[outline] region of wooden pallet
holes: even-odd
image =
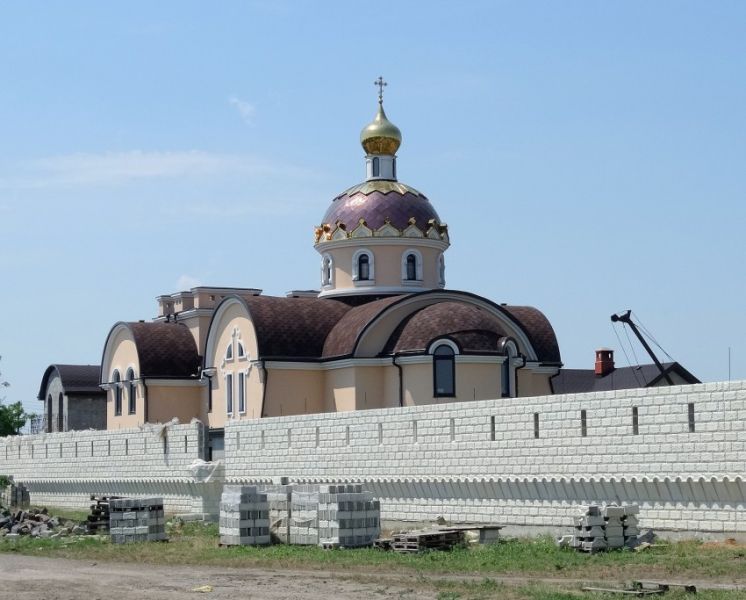
[[[463,532],[459,531],[446,531],[437,530],[431,531],[411,532],[393,535],[391,542],[391,547],[395,552],[406,553],[416,553],[429,550],[450,550],[455,546],[461,544],[463,540]]]

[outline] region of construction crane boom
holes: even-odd
[[[656,365],[670,386],[675,384],[649,345],[643,337],[635,324],[631,318],[631,309],[624,312],[619,314],[614,314],[610,317],[612,322],[621,322],[628,325],[636,336]]]

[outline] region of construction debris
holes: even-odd
[[[40,538],[51,538],[66,537],[72,535],[80,535],[85,533],[85,528],[73,521],[63,520],[58,517],[49,515],[46,508],[37,509],[21,510],[13,512],[6,510],[0,511],[0,539],[13,539],[23,536],[28,536]]]
[[[662,582],[642,581],[633,581],[630,585],[624,588],[603,588],[586,586],[582,588],[582,591],[607,594],[611,593],[616,594],[637,597],[641,597],[657,595],[663,595],[673,588],[677,588],[687,593],[697,594],[697,589],[695,585],[689,584]]]
[[[581,514],[574,518],[574,534],[560,537],[557,541],[558,546],[568,546],[584,552],[596,552],[609,549],[633,548],[637,545],[639,532],[637,517],[639,506],[635,504],[622,506],[612,505],[601,506],[591,505],[582,507]]]
[[[430,550],[450,550],[455,546],[463,544],[463,531],[459,530],[430,530],[428,531],[415,531],[404,533],[395,534],[392,538],[391,548],[396,552],[403,553],[418,553]]]
[[[110,534],[112,543],[126,543],[146,541],[167,541],[165,530],[165,519],[162,496],[152,498],[118,498],[109,500],[110,522]]]

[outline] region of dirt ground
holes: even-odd
[[[308,571],[218,568],[214,567],[154,566],[106,563],[0,554],[0,599],[5,600],[128,600],[173,600],[186,598],[212,600],[230,599],[274,600],[287,599],[328,600],[333,599],[390,598],[433,599],[438,595],[433,591],[425,589],[414,580],[411,588],[404,579],[394,583],[356,578],[346,578],[337,574]],[[202,586],[212,586],[212,591],[203,594],[193,590]]]

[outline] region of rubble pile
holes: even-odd
[[[73,535],[81,535],[86,533],[85,527],[69,520],[49,515],[46,508],[25,510],[21,509],[14,512],[7,510],[0,511],[0,539],[13,539],[22,536],[28,536],[40,538],[55,538]]]
[[[563,536],[557,540],[558,545],[571,547],[581,551],[594,552],[610,549],[633,548],[637,545],[639,532],[637,517],[639,513],[639,505],[633,504],[624,506],[610,505],[603,506],[591,505],[582,507],[581,514],[574,518],[574,534]]]
[[[226,486],[221,496],[219,524],[220,543],[227,546],[242,545],[270,545],[269,518],[269,506],[266,494],[258,491],[256,486]]]

